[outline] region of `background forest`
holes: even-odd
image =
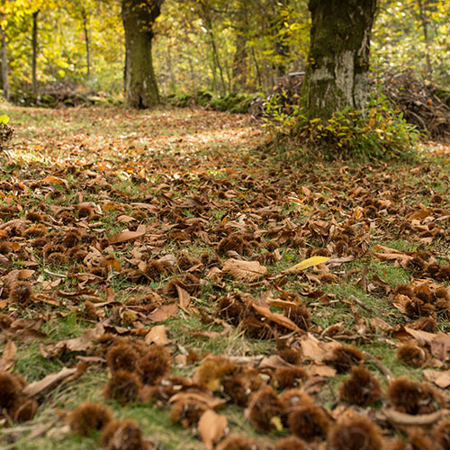
[[[160,90],[164,96],[190,94],[200,91],[222,96],[232,93],[254,93],[263,92],[278,84],[279,78],[290,73],[304,71],[309,44],[310,19],[306,0],[189,0],[183,1],[165,0],[154,30],[155,35],[153,52],[155,70]],[[52,102],[51,92],[61,90],[62,86],[102,97],[120,99],[123,88],[123,70],[125,54],[123,26],[121,16],[121,2],[112,0],[86,0],[44,1],[17,0],[2,2],[3,60],[8,59],[8,75],[4,66],[0,83],[5,86],[5,76],[9,78],[12,99],[19,104]],[[374,29],[371,53],[371,63],[374,71],[414,69],[418,76],[444,86],[450,84],[450,3],[443,0],[412,0],[400,1],[384,0],[380,2]]]

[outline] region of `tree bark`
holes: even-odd
[[[303,91],[303,96],[306,113],[309,119],[316,118],[329,119],[334,112],[350,107],[361,110],[366,106],[368,90],[369,52],[371,32],[377,5],[377,0],[309,0],[309,7],[312,17],[311,39],[308,63]]]
[[[32,86],[33,94],[37,94],[37,64],[38,42],[38,16],[40,11],[38,10],[32,14],[33,21],[32,38]]]
[[[419,13],[423,31],[424,36],[424,40],[426,48],[426,52],[425,58],[426,56],[427,74],[429,79],[432,80],[432,65],[430,55],[430,41],[428,31],[428,24],[425,10],[424,5],[422,0],[418,0]]]
[[[81,9],[81,13],[83,21],[83,29],[85,40],[86,54],[87,74],[87,78],[90,79],[91,73],[91,45],[89,29],[89,22],[90,16],[89,18],[90,11],[87,11],[83,6]]]
[[[1,69],[3,85],[3,96],[8,102],[10,99],[10,89],[8,71],[7,45],[6,36],[6,31],[0,27],[1,41]]]
[[[122,0],[122,16],[125,32],[126,57],[125,68],[125,88],[127,103],[131,106],[137,108],[146,108],[153,107],[159,103],[159,94],[155,75],[153,67],[152,54],[153,24],[160,13],[163,0]]]

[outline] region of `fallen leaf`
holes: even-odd
[[[258,305],[255,303],[251,303],[251,306],[261,315],[269,320],[278,324],[289,330],[295,331],[301,334],[305,332],[298,327],[292,320],[285,316],[279,313],[275,313],[271,312],[270,308]]]
[[[177,295],[178,293],[179,305],[180,307],[183,311],[188,312],[187,309],[190,303],[191,297],[189,293],[184,289],[178,285],[176,285]]]
[[[45,390],[49,389],[58,383],[76,374],[77,372],[77,368],[69,368],[65,367],[58,372],[48,375],[42,379],[38,381],[32,383],[25,387],[23,391],[24,394],[32,397],[39,394]]]
[[[292,273],[299,272],[306,269],[307,268],[319,265],[325,263],[331,259],[329,257],[315,256],[310,258],[309,258],[295,265],[284,271],[282,272],[287,273]]]
[[[41,182],[52,184],[58,184],[63,185],[68,189],[69,189],[69,185],[67,181],[61,178],[50,175],[41,180],[43,181]]]
[[[214,410],[210,409],[204,412],[201,416],[199,420],[197,428],[201,437],[206,450],[213,450],[215,444],[224,434],[227,427],[227,418],[223,415],[218,415]]]
[[[145,225],[139,225],[136,231],[132,231],[126,230],[113,235],[108,238],[108,244],[113,245],[136,240],[145,235],[146,231]]]
[[[309,377],[317,376],[324,377],[329,377],[331,378],[335,376],[337,372],[334,368],[327,365],[321,364],[310,364],[312,365],[306,367],[306,371]]]
[[[251,282],[256,280],[264,276],[267,272],[267,268],[256,261],[244,261],[231,258],[223,265],[222,272],[230,274],[234,278],[238,280],[243,281]]]
[[[442,389],[447,389],[450,385],[450,370],[442,371],[427,369],[428,370],[424,370],[424,379],[435,384]]]
[[[145,337],[144,341],[148,345],[152,344],[152,343],[160,345],[166,345],[170,342],[167,336],[167,330],[165,325],[159,325],[155,326],[149,331]]]
[[[174,303],[169,303],[171,304],[164,305],[158,308],[148,315],[147,317],[150,321],[155,322],[160,322],[166,320],[171,317],[175,316],[178,312],[178,306]]]
[[[445,362],[450,359],[450,335],[446,334],[440,333],[432,340],[430,345],[431,347],[431,351],[434,357],[441,361]]]
[[[80,337],[67,340],[60,341],[56,344],[47,346],[46,351],[48,351],[49,355],[53,356],[62,351],[85,351],[96,341],[102,336],[105,332],[104,326],[99,322],[94,328],[88,329],[84,331]]]
[[[2,357],[0,359],[0,372],[10,370],[14,365],[15,358],[17,353],[17,349],[15,344],[12,340],[8,340],[5,346]]]
[[[303,337],[300,342],[302,348],[302,352],[305,359],[313,361],[319,364],[325,360],[329,358],[334,348],[338,347],[340,344],[334,341],[325,343],[320,341],[316,338],[310,334]]]
[[[173,403],[179,401],[190,401],[199,402],[203,404],[210,409],[218,409],[226,404],[226,400],[218,398],[207,392],[194,392],[180,392],[174,395],[169,399],[168,403]]]

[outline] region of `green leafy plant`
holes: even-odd
[[[407,123],[402,114],[392,110],[383,94],[372,98],[364,112],[349,108],[336,112],[327,122],[318,118],[302,124],[297,132],[308,147],[318,148],[325,156],[332,157],[350,158],[366,160],[371,159],[411,159],[415,153],[415,145],[419,138],[419,134],[415,127]]]
[[[0,150],[4,149],[7,143],[11,138],[13,134],[13,129],[8,123],[10,119],[7,115],[0,115]]]

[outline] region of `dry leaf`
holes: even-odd
[[[258,305],[254,303],[251,303],[251,306],[261,315],[269,320],[278,324],[289,330],[295,331],[299,333],[304,333],[304,331],[299,328],[292,320],[285,316],[279,313],[275,313],[271,312],[269,307],[265,307]]]
[[[312,364],[308,366],[307,365],[306,370],[308,376],[313,377],[313,376],[328,377],[332,378],[337,374],[336,369],[327,365],[319,364]]]
[[[243,281],[251,282],[256,280],[264,276],[267,272],[267,268],[263,266],[257,261],[244,261],[230,258],[223,266],[222,271],[229,274],[234,278],[238,280]]]
[[[139,225],[136,231],[132,231],[126,230],[118,233],[108,238],[108,244],[113,245],[136,240],[145,235],[146,231],[145,225]]]
[[[204,412],[200,418],[197,426],[206,450],[213,450],[215,444],[224,434],[227,427],[227,418],[223,415],[218,415],[214,410],[210,409]]]
[[[84,331],[80,337],[61,341],[53,345],[48,346],[46,349],[52,356],[62,351],[85,351],[96,341],[102,336],[105,332],[104,326],[99,322],[94,328],[88,329]]]
[[[48,375],[42,379],[38,381],[32,383],[25,387],[23,391],[25,395],[27,395],[31,397],[37,395],[45,390],[49,389],[61,381],[66,379],[76,374],[78,369],[76,368],[69,368],[65,367],[58,372]]]
[[[189,293],[184,289],[178,285],[176,285],[177,295],[178,293],[179,304],[180,308],[184,310],[182,311],[188,312],[187,309],[190,303],[191,297]]]
[[[449,361],[450,357],[450,335],[441,333],[439,333],[431,342],[431,351],[434,357],[443,362]]]
[[[203,404],[210,409],[219,409],[227,403],[225,399],[220,399],[207,392],[191,392],[180,392],[174,395],[169,399],[169,403],[173,403],[179,401],[190,401],[199,402]]]
[[[64,185],[67,189],[69,189],[69,185],[67,181],[61,178],[50,175],[41,180],[43,181],[41,182],[52,184],[60,184]]]
[[[306,269],[307,268],[319,265],[325,263],[331,259],[329,257],[315,256],[310,258],[309,258],[299,263],[284,271],[282,272],[287,273],[294,273],[299,272]]]
[[[11,369],[14,365],[15,358],[17,353],[17,349],[15,344],[12,340],[8,340],[5,346],[3,354],[1,358],[0,359],[0,372],[3,371],[7,371]]]
[[[178,306],[173,303],[169,303],[171,304],[164,305],[157,309],[147,316],[148,319],[153,322],[160,322],[166,320],[171,317],[175,316],[178,312]]]
[[[450,385],[450,370],[442,371],[427,369],[428,370],[424,370],[424,379],[435,384],[442,389],[447,389]]]
[[[167,330],[165,325],[157,325],[152,328],[147,334],[144,339],[146,344],[149,345],[153,343],[155,344],[162,345],[166,345],[170,342],[167,336]]]
[[[334,341],[325,343],[320,341],[310,334],[302,338],[300,342],[302,348],[302,352],[305,359],[313,361],[319,364],[325,360],[329,358],[333,350],[340,345],[339,343]]]

